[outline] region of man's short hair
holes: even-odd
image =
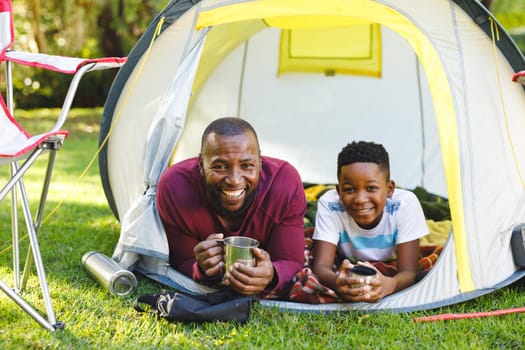
[[[260,149],[259,144],[258,138],[257,134],[251,124],[245,120],[238,117],[225,117],[214,120],[205,128],[201,140],[201,150],[209,134],[214,133],[221,136],[235,136],[245,134],[249,132],[253,133],[257,142],[258,149]]]
[[[337,168],[337,179],[340,176],[342,167],[354,163],[361,162],[376,163],[379,167],[386,175],[387,181],[390,181],[390,172],[389,157],[388,153],[382,145],[373,142],[361,141],[354,141],[345,146],[338,155]]]

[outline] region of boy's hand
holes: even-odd
[[[352,265],[348,259],[344,259],[336,274],[336,291],[342,299],[352,301],[352,297],[351,288],[349,282],[351,272],[350,271],[354,265]]]
[[[342,299],[354,302],[376,302],[382,299],[383,294],[382,281],[384,277],[378,270],[376,276],[371,278],[352,277],[351,269],[355,266],[345,259],[337,272],[336,283],[336,291]],[[359,262],[358,264],[367,266],[375,269],[372,264]]]

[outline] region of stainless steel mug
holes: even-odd
[[[358,278],[362,278],[365,283],[369,281],[374,277],[376,276],[376,271],[372,268],[366,266],[360,265],[356,265],[350,270],[351,276],[351,277]],[[354,288],[360,287],[363,285],[361,284],[355,284],[351,286]],[[371,289],[371,286],[367,286],[368,288],[366,289]]]
[[[91,251],[84,254],[82,258],[82,265],[84,269],[96,282],[109,291],[112,295],[121,296],[125,296],[133,293],[136,288],[137,282],[135,275],[131,272],[122,268],[115,261],[103,254],[98,252]]]
[[[256,265],[256,261],[252,251],[252,248],[258,247],[259,243],[257,240],[248,237],[240,236],[233,236],[224,238],[225,262],[225,268],[228,272],[230,267],[236,262],[238,262],[252,267]]]

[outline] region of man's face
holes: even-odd
[[[340,171],[337,189],[341,200],[347,212],[362,229],[370,229],[376,226],[381,219],[384,208],[386,204],[387,197],[391,197],[394,190],[394,183],[387,180],[387,176],[376,163],[363,162],[359,162],[343,166]]]
[[[254,134],[249,132],[240,135],[230,136],[223,136],[213,133],[209,134],[202,147],[200,158],[200,171],[203,176],[208,197],[220,215],[224,216],[233,217],[244,214],[252,201],[259,182],[261,160],[256,138]]]

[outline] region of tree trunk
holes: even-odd
[[[30,9],[29,13],[31,14],[30,19],[31,26],[33,31],[34,39],[39,52],[47,52],[47,46],[45,38],[42,32],[40,27],[41,9],[41,4],[40,0],[28,0],[28,8]]]
[[[119,18],[115,18],[112,7],[112,0],[107,0],[100,13],[97,22],[100,28],[101,38],[101,47],[105,56],[112,56],[121,57],[125,55],[122,43],[122,39],[118,32],[114,28],[113,22],[122,20]],[[123,16],[125,3],[124,0],[120,0],[118,6],[119,16]]]
[[[481,0],[481,2],[486,8],[490,10],[492,4],[492,0]]]

